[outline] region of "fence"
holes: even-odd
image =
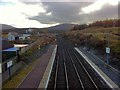
[[[5,70],[6,65],[4,64],[7,64],[8,61],[12,60],[13,64],[14,65],[10,68],[10,72],[11,76],[13,75],[22,68],[22,61],[21,61],[17,63],[17,57],[16,57],[14,58],[13,58],[9,60],[5,61],[7,62],[2,63],[2,68],[3,66],[2,70],[3,69],[2,71],[4,71],[2,74],[2,83],[3,83],[7,80],[9,79],[9,69]],[[38,40],[28,46],[21,49],[20,54],[24,53],[28,50],[34,45],[37,44]]]
[[[22,62],[18,62],[20,63],[17,63],[10,68],[10,70],[11,76],[17,72],[18,71],[19,71],[22,66]],[[8,70],[3,73],[2,74],[2,83],[3,83],[7,80],[9,79],[9,69],[6,69]]]
[[[40,40],[38,40],[34,42],[28,46],[23,48],[21,48],[20,54],[24,53],[28,50],[33,46],[36,44],[38,44],[36,43]]]

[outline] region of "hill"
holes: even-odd
[[[60,24],[58,25],[46,28],[31,28],[32,29],[36,32],[47,32],[45,31],[50,32],[62,32],[71,30],[75,25],[76,24]],[[2,24],[2,32],[10,32],[10,31],[14,32],[23,33],[30,28],[17,28],[16,28],[12,26],[4,24]]]
[[[10,25],[2,24],[1,23],[2,28],[0,29],[2,29],[2,33],[14,32],[21,33],[25,33],[27,29],[28,31],[29,28],[16,28]],[[39,28],[31,28],[34,32],[35,31]]]
[[[16,28],[10,25],[2,24],[0,24],[1,27],[2,25],[2,30],[14,29]]]
[[[53,26],[48,28],[48,31],[51,32],[60,32],[67,31],[71,30],[74,26],[76,24],[58,24],[60,25]]]
[[[110,27],[106,28],[98,27],[94,27],[90,28],[87,28],[83,30],[70,31],[63,34],[64,37],[69,40],[75,45],[75,44],[79,46],[84,46],[84,48],[87,44],[88,49],[90,49],[99,50],[97,51],[103,55],[105,54],[105,48],[108,47],[110,47],[111,49],[111,54],[112,58],[111,56],[112,60],[114,57],[116,60],[120,60],[120,44],[119,39],[120,41],[120,36],[119,31],[120,27]],[[109,42],[109,46],[108,46],[108,42]]]

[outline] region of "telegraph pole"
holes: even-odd
[[[86,34],[86,40],[85,45],[87,51],[87,32]],[[87,22],[86,18],[87,19],[85,14],[84,17],[85,15],[84,20],[85,18],[85,24],[88,24],[86,22]]]
[[[109,64],[109,56],[110,52],[109,43],[109,33],[107,33],[107,41],[106,54],[107,54],[106,58],[107,60],[107,64]]]
[[[86,51],[87,49],[87,32],[86,34]]]
[[[110,34],[108,30],[107,37],[107,41],[106,54],[107,64],[109,65],[110,53],[110,48],[109,43],[110,45],[109,41],[110,43],[109,39],[110,41],[109,37],[109,33]],[[115,29],[115,19],[113,22],[113,26]]]

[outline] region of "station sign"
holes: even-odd
[[[110,48],[108,47],[106,47],[106,53],[110,53]]]
[[[12,61],[8,61],[10,62],[7,62],[7,68],[11,67],[12,65]]]

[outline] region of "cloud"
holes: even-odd
[[[108,0],[100,1],[102,0],[97,0],[97,1],[90,5],[86,7],[83,7],[82,10],[84,13],[89,13],[100,10],[101,9],[103,9],[101,8],[107,4],[114,5],[118,5],[118,3],[120,0]]]
[[[43,2],[78,2],[76,3],[81,2],[95,2],[97,0],[40,0]]]
[[[0,2],[1,3],[0,8],[0,23],[5,24],[12,25],[18,27],[46,27],[50,25],[44,24],[43,24],[35,20],[29,20],[29,17],[38,15],[40,13],[45,13],[46,11],[42,6],[42,5],[43,4],[39,3],[32,5],[30,4],[28,5],[17,0],[13,0],[16,2],[9,2],[12,0],[7,0],[3,2]]]
[[[7,2],[4,2],[2,1],[2,3],[0,3],[0,23],[12,25],[18,27],[46,27],[55,25],[61,23],[76,23],[78,24],[90,22],[97,20],[105,19],[110,18],[116,18],[118,15],[118,7],[116,3],[117,0],[116,1],[112,0],[105,0],[105,2],[101,2],[100,0],[79,0],[80,2],[75,2],[78,0],[73,1],[74,0],[65,0],[65,2],[62,1],[64,0],[59,0],[56,2],[52,2],[55,0],[49,0],[48,2],[44,0],[23,0],[3,0]]]
[[[106,5],[102,7],[104,8],[99,11],[94,12],[92,13],[94,18],[94,20],[98,20],[111,19],[118,18],[118,5],[113,6],[115,5],[106,4]]]
[[[46,13],[41,14],[41,12],[39,15],[31,17],[28,19],[35,20],[36,20],[40,22],[45,24],[62,23],[78,23],[78,24],[90,22],[97,20],[101,20],[109,18],[117,18],[118,16],[118,12],[117,14],[118,8],[118,6],[116,5],[111,5],[110,1],[109,3],[105,2],[104,3],[100,1],[99,2],[100,6],[101,6],[99,10],[96,10],[95,11],[91,13],[87,13],[87,14],[81,10],[83,9],[81,8],[92,6],[90,5],[94,5],[92,7],[93,10],[95,8],[96,9],[97,5],[96,7],[97,4],[93,4],[97,2],[76,2],[78,3],[74,2],[44,2],[42,3],[44,8],[46,9]],[[51,13],[50,14],[50,15],[47,14]]]
[[[83,2],[77,3],[79,2],[75,3],[77,2],[44,2],[42,3],[44,8],[46,9],[46,13],[41,14],[41,12],[39,15],[28,18],[32,20],[37,20],[42,23],[46,24],[59,23],[74,23],[78,22],[81,23],[83,18],[83,17],[79,15],[79,12],[82,7],[90,4],[90,1],[89,3],[87,2]],[[48,15],[48,13],[51,13],[51,15]]]

